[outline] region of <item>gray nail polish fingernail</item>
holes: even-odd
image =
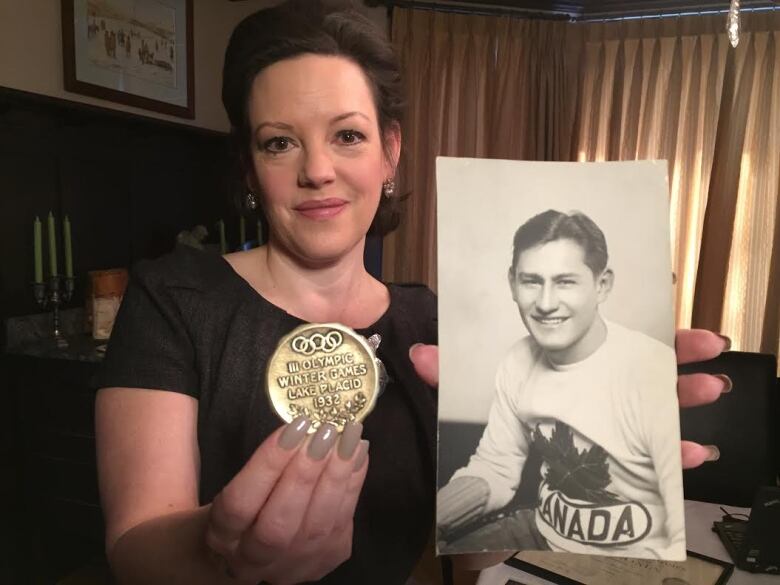
[[[287,425],[281,434],[278,443],[280,447],[287,450],[291,450],[299,445],[306,435],[311,423],[307,417],[303,416],[299,416]]]
[[[328,453],[338,437],[336,426],[326,423],[321,425],[310,441],[308,448],[308,454],[311,459],[318,460],[322,460]]]
[[[357,471],[362,468],[367,458],[369,445],[369,440],[361,440],[359,447],[359,451],[356,457],[354,466],[353,467],[353,471]]]
[[[337,451],[340,458],[345,461],[350,459],[353,455],[360,441],[360,438],[362,434],[363,425],[358,422],[355,422],[346,424],[339,440]]]
[[[718,447],[713,445],[707,445],[706,448],[708,449],[709,453],[705,461],[713,462],[719,460],[720,456],[720,451]]]
[[[733,383],[730,377],[726,375],[722,374],[718,374],[714,377],[716,377],[724,382],[724,385],[721,391],[723,394],[731,392],[733,388]]]

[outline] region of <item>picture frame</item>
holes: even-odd
[[[192,120],[195,116],[193,58],[193,0],[61,0],[62,14],[64,85],[68,91]]]
[[[543,579],[564,585],[586,585],[614,582],[615,574],[628,575],[637,582],[648,583],[662,583],[672,585],[683,583],[690,585],[725,585],[734,571],[734,564],[689,550],[687,550],[687,560],[680,562],[612,558],[583,555],[571,555],[533,551],[520,552],[504,562],[508,566]]]

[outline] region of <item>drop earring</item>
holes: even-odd
[[[385,181],[382,186],[382,194],[384,197],[391,198],[395,194],[396,186],[395,182],[392,178]]]
[[[250,190],[246,195],[245,200],[245,204],[247,209],[253,211],[257,208],[258,204],[256,195]]]

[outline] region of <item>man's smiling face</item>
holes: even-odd
[[[595,335],[588,335],[597,321],[598,306],[606,297],[611,287],[611,271],[607,270],[596,276],[585,262],[585,252],[579,244],[570,239],[560,239],[528,248],[519,254],[516,265],[509,270],[509,281],[513,297],[518,306],[522,320],[532,337],[557,364],[571,363],[588,356],[595,351],[600,343]]]

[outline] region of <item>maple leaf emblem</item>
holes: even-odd
[[[606,451],[599,445],[593,444],[591,448],[579,451],[574,444],[573,435],[569,426],[557,420],[549,440],[541,433],[538,423],[532,433],[533,446],[547,464],[545,478],[551,490],[557,490],[570,497],[600,505],[614,504],[620,501],[616,495],[606,489],[611,482]]]

